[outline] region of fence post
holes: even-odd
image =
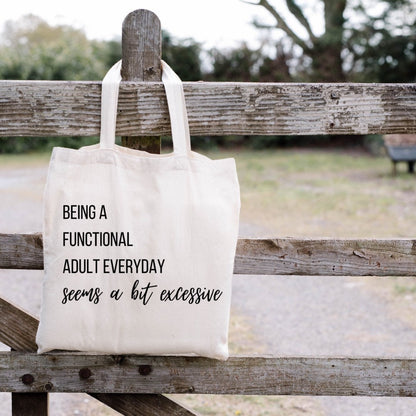
[[[128,14],[123,23],[122,30],[122,81],[138,81],[161,82],[161,26],[159,18],[151,11],[143,9],[139,9]],[[195,414],[162,395],[154,394],[133,395],[129,394],[96,394],[95,397],[109,406],[125,415],[138,414],[143,416],[160,415],[190,416]],[[122,145],[133,149],[144,150],[151,153],[160,153],[161,137],[129,137],[122,137]]]
[[[148,10],[140,9],[129,13],[123,22],[122,31],[122,79],[126,81],[136,81],[161,82],[161,26],[159,18],[152,12]],[[127,147],[147,151],[151,153],[160,153],[160,137],[136,137],[122,137],[122,144]]]
[[[12,393],[12,401],[11,399],[12,407],[12,416],[48,416],[48,393]],[[26,348],[19,351],[28,351]],[[11,350],[15,351],[14,349]]]
[[[48,393],[12,393],[12,416],[48,416]]]

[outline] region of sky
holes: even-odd
[[[89,38],[107,40],[121,35],[121,27],[124,17],[130,12],[137,9],[148,9],[156,13],[161,20],[162,28],[178,38],[192,38],[203,43],[207,47],[230,47],[241,41],[246,41],[253,46],[259,38],[259,31],[253,27],[250,23],[255,15],[263,16],[266,21],[269,15],[259,7],[248,5],[239,0],[133,0],[103,1],[73,0],[69,1],[33,0],[15,0],[2,7],[2,12],[0,18],[0,25],[9,20],[15,20],[24,15],[31,13],[43,18],[50,24],[69,24],[75,27],[84,29]]]

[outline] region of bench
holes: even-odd
[[[408,165],[408,173],[414,173],[414,167],[416,159],[416,135],[408,134],[395,134],[391,135],[387,135],[384,140],[387,153],[391,160],[393,164],[393,175],[397,175],[397,163],[402,162],[406,162]]]

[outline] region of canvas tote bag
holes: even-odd
[[[233,267],[238,231],[240,202],[239,187],[234,159],[213,160],[192,151],[182,85],[180,80],[167,64],[162,63],[163,81],[167,95],[173,140],[173,154],[157,155],[118,146],[114,143],[121,61],[108,72],[103,82],[100,144],[79,149],[54,148],[50,162],[44,199],[44,258],[45,270],[40,324],[37,335],[38,352],[43,353],[54,349],[75,350],[114,354],[197,355],[220,359],[228,358],[227,341]]]

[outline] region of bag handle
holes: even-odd
[[[112,66],[105,76],[102,82],[101,105],[101,116],[100,139],[100,148],[105,149],[110,149],[114,147],[115,143],[115,133],[117,113],[117,107],[119,91],[119,86],[121,79],[121,60]]]
[[[167,63],[162,60],[162,79],[166,93],[171,125],[173,148],[175,154],[186,154],[190,152],[191,148],[189,126],[185,100],[182,81],[174,71],[170,67]]]
[[[191,150],[188,120],[182,82],[173,70],[162,60],[162,80],[164,84],[168,105],[171,124],[173,147],[173,152],[178,155],[188,154]],[[119,86],[121,79],[121,59],[107,73],[102,82],[101,111],[100,149],[110,149],[114,148],[118,98],[119,92]]]

